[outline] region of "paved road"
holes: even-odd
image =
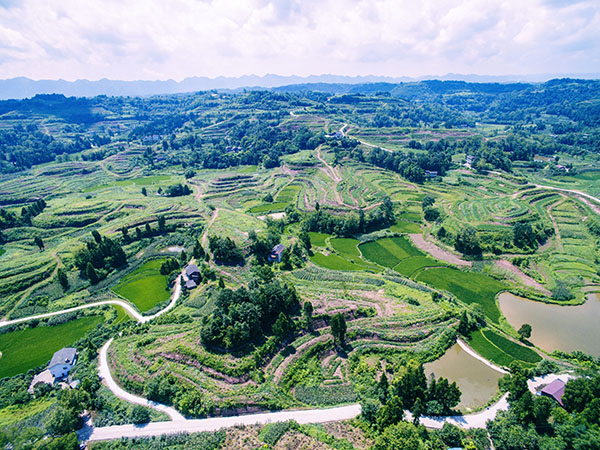
[[[301,424],[314,423],[321,423],[351,419],[359,415],[362,409],[359,404],[327,409],[299,410],[293,410],[238,416],[175,421],[167,422],[155,422],[141,426],[125,425],[96,428],[92,430],[89,440],[94,441],[106,440],[127,437],[155,436],[188,432],[214,431],[224,428],[239,425],[247,425],[262,424],[294,420]]]
[[[70,308],[59,311],[30,316],[6,321],[0,321],[0,327],[11,325],[35,319],[41,319],[80,310],[90,308],[107,305],[117,305],[122,307],[128,311],[139,323],[145,323],[165,313],[174,307],[181,294],[180,275],[175,282],[175,287],[169,304],[165,308],[153,315],[147,316],[142,315],[130,304],[121,300],[109,300],[91,303]]]
[[[100,351],[99,356],[98,373],[110,390],[118,397],[129,402],[152,408],[165,413],[173,420],[176,421],[185,420],[185,417],[173,408],[129,393],[122,389],[113,378],[109,368],[107,357],[108,349],[113,340],[112,338],[103,345]]]

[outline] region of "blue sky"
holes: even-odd
[[[193,76],[239,76],[245,74],[309,75],[314,74],[416,76],[452,73],[494,75],[555,73],[600,73],[600,0],[377,0],[355,1],[329,0],[277,1],[255,0],[95,0],[0,0],[0,78],[26,76],[35,79],[177,79]]]

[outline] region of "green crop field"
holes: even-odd
[[[288,203],[284,202],[275,202],[271,203],[266,203],[254,206],[249,209],[249,212],[257,214],[265,214],[275,212],[280,212],[284,210]]]
[[[471,333],[469,344],[476,351],[487,359],[501,366],[509,366],[512,361],[519,361],[526,366],[530,366],[538,362],[542,359],[535,351],[520,344],[514,342],[502,336],[490,329],[486,329],[478,330]]]
[[[428,256],[413,256],[403,260],[392,268],[396,271],[408,277],[412,276],[418,271],[424,268],[429,267],[442,267],[447,265]]]
[[[485,337],[493,344],[515,359],[534,364],[538,362],[542,359],[538,353],[531,349],[508,339],[489,329],[485,329],[481,331]]]
[[[404,259],[415,256],[423,256],[424,254],[403,237],[394,237],[392,238],[385,238],[360,244],[359,248],[363,255],[366,259],[385,267],[393,268]]]
[[[415,280],[425,282],[437,288],[449,291],[453,294],[460,300],[468,304],[477,303],[481,305],[487,317],[494,322],[498,322],[500,317],[500,312],[496,304],[495,297],[501,290],[506,290],[507,286],[503,283],[483,274],[479,273],[463,271],[449,268],[434,268],[421,271],[416,275]]]
[[[335,270],[351,271],[364,270],[365,266],[360,265],[353,263],[342,257],[335,254],[325,255],[319,252],[315,252],[310,258],[314,263],[325,268]]]
[[[411,222],[404,220],[398,220],[395,224],[390,227],[390,230],[397,233],[407,233],[411,234],[420,232],[420,228],[417,223]]]
[[[6,427],[6,426],[23,421],[48,409],[51,405],[55,404],[55,400],[52,398],[44,398],[40,399],[37,399],[26,405],[13,405],[0,409],[0,428]]]
[[[359,241],[355,239],[345,238],[331,238],[330,241],[332,247],[337,251],[342,254],[354,257],[361,257],[358,247]]]
[[[515,359],[493,344],[482,334],[481,330],[478,330],[471,333],[469,344],[478,354],[498,365],[504,367],[508,367]]]
[[[78,319],[62,324],[54,326],[42,326],[0,334],[0,351],[3,355],[0,359],[0,378],[7,377],[26,372],[31,369],[49,362],[54,352],[64,347],[72,345],[98,324],[102,322],[102,316],[91,316]]]
[[[312,246],[321,247],[325,247],[327,246],[326,241],[326,239],[331,237],[331,235],[323,233],[313,232],[308,232]]]
[[[166,276],[160,274],[160,267],[165,259],[154,259],[146,262],[141,266],[121,280],[118,285],[113,288],[114,292],[131,301],[142,313],[153,308],[158,304],[170,298],[170,292],[168,289],[168,280]]]

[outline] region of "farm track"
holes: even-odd
[[[201,239],[201,243],[204,248],[207,248],[208,244],[208,233],[209,229],[218,217],[219,212],[219,208],[216,208],[213,213],[210,219],[206,225],[204,232]]]

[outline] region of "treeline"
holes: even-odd
[[[386,196],[380,205],[366,215],[362,209],[355,213],[338,216],[321,211],[317,203],[317,211],[307,216],[302,223],[302,230],[307,231],[320,232],[330,234],[335,234],[339,236],[348,237],[387,227],[393,224],[395,220],[393,209],[393,205],[389,197]]]
[[[287,154],[292,154],[302,150],[313,150],[325,140],[323,133],[316,133],[305,127],[295,130],[286,130],[281,127],[279,120],[243,120],[228,129],[225,138],[202,139],[198,137],[192,138],[181,138],[181,147],[189,149],[182,161],[185,166],[218,169],[241,165],[262,165],[266,168],[272,168],[280,165],[280,157]]]
[[[102,237],[96,230],[92,231],[93,241],[86,242],[86,247],[81,249],[75,254],[74,261],[75,266],[79,269],[81,276],[88,279],[92,284],[96,284],[114,270],[122,267],[127,264],[127,257],[121,245],[107,237]]]
[[[22,226],[31,226],[32,219],[43,211],[47,205],[44,199],[39,199],[30,205],[22,207],[20,217],[11,211],[6,209],[0,209],[0,230],[10,228]]]
[[[36,126],[30,124],[25,127],[18,125],[10,130],[0,130],[0,173],[10,173],[29,168],[38,164],[54,161],[58,155],[76,153],[90,148],[94,145],[98,146],[110,142],[110,138],[96,135],[84,136],[78,134],[72,139],[57,139],[38,130]]]
[[[261,272],[264,276],[254,278],[247,289],[243,287],[236,290],[223,289],[217,295],[215,303],[216,308],[212,315],[208,317],[202,328],[201,334],[202,342],[208,345],[229,349],[241,346],[273,334],[283,338],[293,330],[293,323],[289,317],[299,308],[298,296],[294,288],[275,279],[270,269],[266,268]]]

